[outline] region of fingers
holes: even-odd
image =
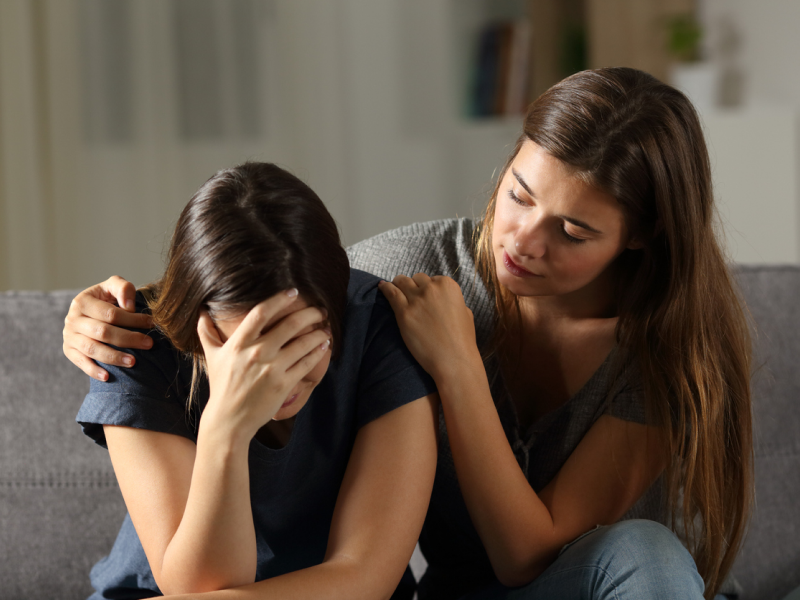
[[[102,368],[98,369],[92,360],[119,367],[132,367],[136,361],[133,356],[99,343],[95,340],[80,333],[75,333],[64,339],[64,353],[78,368],[91,377],[100,372],[106,373]],[[84,367],[89,364],[93,365],[88,372]]]
[[[422,293],[431,283],[431,277],[424,273],[418,273],[411,277],[403,275],[399,275],[394,278],[392,284],[408,297]]]
[[[298,297],[298,292],[295,288],[275,295],[268,299],[258,304],[252,309],[247,314],[230,339],[238,344],[251,342],[259,338],[267,324],[282,310],[286,308],[296,301]]]
[[[133,284],[118,276],[113,276],[99,285],[106,293],[111,295],[116,300],[117,304],[125,310],[131,312],[135,312],[135,288]]]
[[[327,350],[330,346],[331,330],[323,329],[318,329],[300,336],[290,342],[281,349],[280,359],[286,366],[289,369],[308,355],[318,349]]]
[[[92,360],[74,348],[64,346],[63,351],[67,358],[87,375],[99,381],[108,381],[108,372],[99,366]]]
[[[73,301],[70,312],[74,311],[81,315],[101,322],[123,327],[128,327],[140,329],[148,329],[152,327],[152,318],[148,315],[137,313],[133,313],[114,305],[109,302],[87,294],[88,290],[78,295]]]
[[[422,288],[423,287],[431,282],[431,277],[424,273],[419,273],[415,274],[411,279],[416,283],[418,287]]]
[[[377,285],[387,299],[394,313],[399,314],[402,310],[406,308],[408,304],[408,299],[406,294],[398,287],[393,283],[382,281]]]
[[[223,342],[212,320],[206,311],[201,311],[198,321],[197,329],[200,342],[207,357],[210,353],[223,346]]]
[[[315,307],[308,307],[289,314],[273,324],[269,331],[264,334],[264,341],[276,348],[281,348],[306,330],[322,324],[325,320],[327,316],[322,309]]]
[[[153,340],[148,335],[138,332],[120,328],[92,318],[82,316],[74,317],[69,314],[65,320],[64,338],[66,342],[73,336],[82,335],[102,344],[110,344],[122,348],[147,349],[152,348]]]
[[[305,354],[288,369],[286,370],[286,374],[290,381],[299,381],[318,365],[329,351],[330,345],[330,340],[326,340],[321,344],[317,344],[312,347],[311,351]]]

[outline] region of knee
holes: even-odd
[[[626,581],[635,587],[642,585],[666,591],[675,587],[683,591],[681,597],[702,597],[704,586],[691,555],[672,531],[657,522],[645,520],[632,520],[621,522],[602,528],[586,539],[595,538],[592,542],[598,561],[619,585]]]
[[[694,568],[694,562],[690,554],[673,532],[663,525],[654,521],[644,520],[628,520],[600,529],[597,541],[616,555],[625,555],[627,560],[649,564],[658,563],[665,566],[672,564],[687,564]]]

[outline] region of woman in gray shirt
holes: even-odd
[[[530,106],[521,136],[502,171],[482,222],[449,221],[409,226],[357,244],[350,251],[351,264],[391,281],[380,287],[393,306],[409,349],[436,381],[442,401],[439,460],[431,504],[420,542],[430,566],[420,586],[420,598],[711,598],[719,592],[740,545],[750,506],[752,481],[749,376],[750,347],[744,315],[714,233],[714,212],[708,156],[697,115],[685,96],[642,72],[622,68],[580,72],[553,87]],[[75,301],[65,332],[65,352],[91,376],[101,375],[96,365],[78,351],[77,337],[91,331],[92,323],[105,309],[88,290]],[[93,291],[105,289],[122,304],[132,290],[117,280]],[[124,356],[101,348],[88,356],[118,365]],[[136,348],[137,340],[113,331],[105,341]],[[131,315],[118,309],[116,316],[125,322]],[[665,525],[678,532],[689,551]]]

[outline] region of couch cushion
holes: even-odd
[[[2,536],[0,547],[0,588],[5,599],[59,598],[68,600],[88,597],[91,592],[88,576],[90,566],[109,551],[126,511],[106,451],[85,438],[74,418],[88,388],[88,379],[61,354],[63,320],[75,291],[48,293],[0,293],[0,424],[0,529]]]
[[[756,507],[744,547],[734,567],[734,573],[746,591],[741,600],[777,600],[800,584],[800,434],[800,266],[780,267],[739,267],[738,274],[741,287],[755,325],[755,373],[752,381],[754,418],[756,494]]]

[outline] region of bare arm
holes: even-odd
[[[614,523],[630,508],[654,481],[663,468],[659,432],[654,428],[604,415],[595,423],[552,481],[538,496],[526,479],[508,443],[492,400],[485,374],[481,369],[478,377],[465,370],[437,380],[459,483],[472,519],[488,553],[498,580],[510,587],[523,585],[533,580],[554,560],[562,546],[596,525]]]
[[[147,349],[152,348],[152,339],[142,333],[130,331],[122,327],[149,329],[153,324],[149,316],[135,313],[134,301],[135,291],[134,285],[115,275],[105,281],[86,289],[73,299],[65,323],[63,334],[63,352],[67,358],[92,378],[102,381],[108,380],[108,373],[96,364],[94,360],[121,367],[128,367],[134,364],[134,356],[112,349],[109,344],[122,348]]]
[[[436,422],[438,403],[436,396],[432,395],[407,404],[362,427],[357,436],[337,501],[325,560],[322,564],[260,582],[225,590],[183,595],[175,598],[237,599],[264,598],[315,598],[347,599],[390,598],[409,560],[423,523],[432,489],[436,458]],[[131,459],[139,466],[122,468],[121,487],[152,568],[175,522],[187,492],[186,460],[190,460],[192,442],[165,434],[135,431],[148,434],[147,453],[131,436],[128,441],[139,459]],[[134,430],[107,427],[109,448],[127,452],[118,442]],[[154,436],[162,439],[153,445]],[[115,471],[119,461],[114,459]]]
[[[483,364],[476,345],[472,314],[465,305],[457,284],[448,278],[429,278],[423,275],[413,278],[397,278],[394,285],[385,283],[380,286],[396,313],[404,339],[417,360],[436,379],[459,483],[472,520],[486,549],[496,575],[503,584],[513,587],[529,583],[552,562],[563,545],[596,525],[614,523],[631,507],[663,470],[661,437],[657,429],[603,415],[594,425],[550,484],[537,496],[519,466],[506,437],[493,401]]]

